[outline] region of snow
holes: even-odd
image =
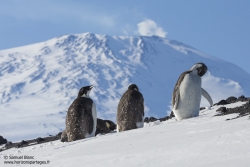
[[[208,167],[212,166],[217,167],[225,166],[229,167],[242,166],[248,166],[250,162],[250,153],[249,149],[250,141],[250,125],[249,116],[239,118],[228,121],[224,121],[229,118],[234,118],[238,114],[233,114],[215,117],[216,111],[220,106],[214,106],[210,109],[200,110],[200,116],[179,121],[173,119],[162,122],[157,121],[149,124],[145,123],[144,128],[116,133],[116,132],[104,135],[100,135],[90,138],[67,143],[63,143],[59,141],[16,149],[16,148],[0,152],[0,164],[3,165],[5,156],[34,156],[34,160],[39,161],[50,161],[45,165],[56,167],[62,166],[66,167],[79,166],[108,166],[112,167],[139,166],[169,166],[180,167],[184,166],[201,167],[199,166]],[[226,105],[227,109],[244,104],[246,102],[238,102],[232,104]],[[25,159],[14,159],[17,161]]]
[[[208,67],[209,72],[202,78],[202,82],[203,87],[211,96],[214,102],[216,102],[229,96],[250,95],[250,74],[235,65],[201,52],[180,42],[155,36],[150,37],[142,36],[137,37],[129,36],[111,36],[98,34],[84,33],[83,34],[67,35],[62,36],[43,42],[26,46],[0,51],[0,110],[1,114],[0,121],[0,134],[12,142],[32,138],[54,135],[61,131],[65,128],[65,118],[67,109],[76,97],[79,89],[83,86],[90,85],[95,85],[89,96],[95,101],[97,109],[97,114],[98,118],[113,120],[115,122],[117,106],[122,95],[131,83],[136,83],[144,97],[145,103],[145,116],[163,117],[169,114],[171,110],[170,106],[172,92],[175,84],[180,74],[189,69],[197,62],[204,62]],[[207,106],[210,104],[203,98],[201,106]]]

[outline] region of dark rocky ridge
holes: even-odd
[[[0,145],[8,143],[7,142],[7,140],[0,135]]]
[[[243,95],[242,95],[237,98],[233,96],[228,97],[226,100],[223,99],[217,103],[216,103],[212,106],[219,105],[225,105],[237,102],[242,102],[250,100],[250,98],[248,98]]]
[[[248,98],[243,95],[241,96],[237,98],[233,96],[230,97],[225,100],[221,100],[221,101],[215,104],[216,105],[227,105],[224,103],[232,104],[230,103],[241,102],[248,102],[244,104],[244,105],[233,108],[227,108],[223,106],[216,110],[216,111],[221,112],[218,114],[214,116],[221,116],[236,113],[240,114],[236,117],[231,119],[226,119],[229,120],[236,119],[245,116],[250,115],[250,98]]]
[[[27,140],[23,140],[20,142],[13,143],[9,141],[6,143],[4,147],[0,149],[0,153],[2,151],[4,151],[11,148],[20,148],[24,147],[31,146],[38,144],[54,141],[60,139],[61,135],[61,131],[60,133],[56,134],[58,135],[46,137],[43,138],[39,137],[35,139]]]
[[[146,117],[144,118],[144,122],[149,123],[150,122],[154,122],[158,120],[161,122],[164,121],[168,120],[174,117],[175,117],[173,111],[172,111],[170,115],[162,118],[156,119],[158,118],[152,117]]]
[[[45,138],[39,137],[35,139],[27,140],[23,140],[20,142],[12,143],[11,141],[7,142],[7,140],[3,138],[3,140],[1,140],[2,135],[1,137],[0,135],[0,142],[3,141],[5,145],[3,148],[0,148],[0,152],[8,149],[15,148],[19,148],[36,145],[38,144],[45,143],[61,139],[62,132],[59,132],[58,134],[54,136],[44,137]],[[96,135],[100,133],[102,134],[109,133],[116,129],[116,124],[113,122],[109,120],[103,120],[98,118],[97,123]],[[109,126],[108,128],[106,122],[107,122]]]
[[[248,100],[248,102],[241,106],[240,106],[233,108],[220,107],[220,108],[216,110],[221,112],[221,113],[214,116],[221,116],[231,114],[236,113],[240,114],[236,117],[231,119],[226,119],[229,120],[230,120],[238,118],[245,116],[250,115],[250,100]]]

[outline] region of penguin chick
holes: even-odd
[[[86,138],[91,137],[95,135],[97,120],[97,116],[96,107],[94,102],[89,96],[89,94],[93,86],[85,86],[80,89],[77,97],[70,106],[67,113],[66,120],[66,131],[67,137],[69,142]]]
[[[144,107],[144,100],[143,95],[139,92],[139,88],[135,84],[131,84],[128,88],[128,89],[122,96],[119,102],[117,112],[117,131],[119,132],[134,129],[143,127]]]

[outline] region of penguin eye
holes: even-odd
[[[137,87],[136,89],[135,87],[134,90],[138,91]]]

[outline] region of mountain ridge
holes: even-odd
[[[65,125],[64,121],[67,109],[76,96],[78,91],[82,86],[89,85],[95,85],[90,95],[97,104],[98,117],[109,119],[115,121],[116,109],[120,98],[131,82],[137,84],[145,100],[145,110],[146,116],[162,117],[166,115],[171,111],[170,104],[172,91],[175,83],[182,72],[191,68],[193,64],[200,62],[204,62],[208,67],[209,72],[202,78],[203,82],[203,86],[210,94],[215,102],[232,95],[237,97],[243,94],[249,96],[250,89],[246,86],[250,83],[250,75],[239,67],[215,57],[210,56],[180,42],[155,36],[149,37],[142,36],[138,37],[122,36],[113,36],[88,33],[68,35],[57,37],[47,41],[21,47],[10,49],[0,51],[0,94],[0,109],[4,112],[0,122],[6,137],[11,138],[16,138],[7,131],[12,128],[16,131],[20,131],[20,135],[26,134],[30,134],[29,131],[21,131],[22,126],[31,130],[42,129],[38,134],[42,134],[47,135],[53,133],[57,133],[63,130]],[[203,106],[209,105],[205,100],[202,103]],[[13,120],[9,122],[8,118]]]

